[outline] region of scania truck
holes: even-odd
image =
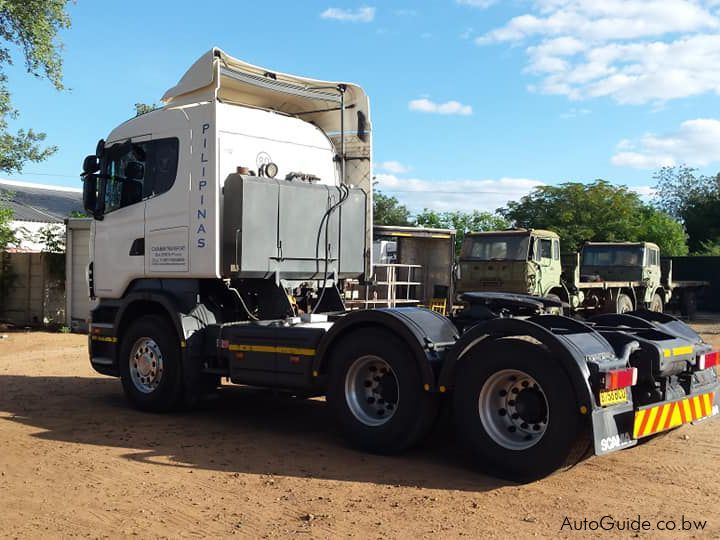
[[[368,97],[359,85],[302,78],[245,63],[215,48],[202,55],[163,97],[163,108],[133,118],[112,130],[83,162],[84,204],[93,219],[89,288],[94,301],[89,331],[89,357],[95,371],[119,378],[128,401],[141,410],[161,412],[189,406],[224,383],[272,388],[302,396],[324,396],[342,433],[352,445],[371,452],[398,453],[416,444],[428,434],[442,405],[452,406],[458,435],[477,465],[492,474],[522,481],[542,477],[592,451],[599,455],[633,446],[641,438],[688,423],[707,419],[718,414],[717,354],[686,325],[664,314],[639,312],[583,322],[549,313],[553,300],[513,294],[465,293],[466,310],[453,319],[420,307],[345,310],[342,291],[346,280],[372,281],[372,127]]]

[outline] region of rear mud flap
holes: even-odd
[[[592,419],[594,446],[595,455],[602,455],[622,449],[631,447],[637,444],[637,440],[633,439],[632,435],[634,418],[634,411],[632,403],[625,404],[601,409],[596,409],[592,414]]]

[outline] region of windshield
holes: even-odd
[[[529,236],[494,236],[481,236],[471,237],[469,241],[465,244],[463,251],[462,258],[468,260],[486,261],[501,260],[523,261],[528,259]]]
[[[585,246],[582,250],[582,266],[642,266],[644,249],[640,246]]]

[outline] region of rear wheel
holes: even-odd
[[[582,437],[583,427],[578,404],[570,381],[558,363],[541,349],[533,344],[517,340],[499,340],[491,343],[474,352],[458,366],[454,396],[454,410],[456,427],[459,435],[465,442],[479,468],[492,475],[518,481],[529,481],[548,475],[569,462],[577,461],[588,450],[587,440]]]
[[[615,306],[616,304],[616,313],[621,314],[629,312],[634,310],[632,299],[628,295],[620,292],[617,296]]]
[[[356,447],[376,453],[396,453],[406,449],[418,442],[428,431],[437,415],[437,397],[423,390],[422,380],[416,361],[407,346],[391,333],[377,330],[359,330],[345,337],[330,357],[329,380],[327,400],[345,437]]]
[[[179,405],[182,393],[181,352],[175,331],[165,319],[156,315],[146,315],[131,323],[121,338],[119,356],[119,365],[122,384],[127,399],[136,407],[143,410],[162,412],[173,409]]]
[[[664,308],[663,298],[658,294],[656,292],[653,297],[649,306],[649,311],[659,312],[663,312]]]

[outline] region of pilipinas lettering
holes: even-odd
[[[206,236],[207,232],[206,226],[208,217],[206,202],[206,193],[208,189],[208,183],[206,175],[206,164],[208,160],[206,155],[207,151],[207,143],[208,139],[207,132],[209,131],[210,125],[206,123],[202,127],[202,150],[200,154],[200,159],[201,173],[197,183],[197,189],[199,193],[199,205],[197,211],[196,247],[202,249],[206,248],[207,244]]]

